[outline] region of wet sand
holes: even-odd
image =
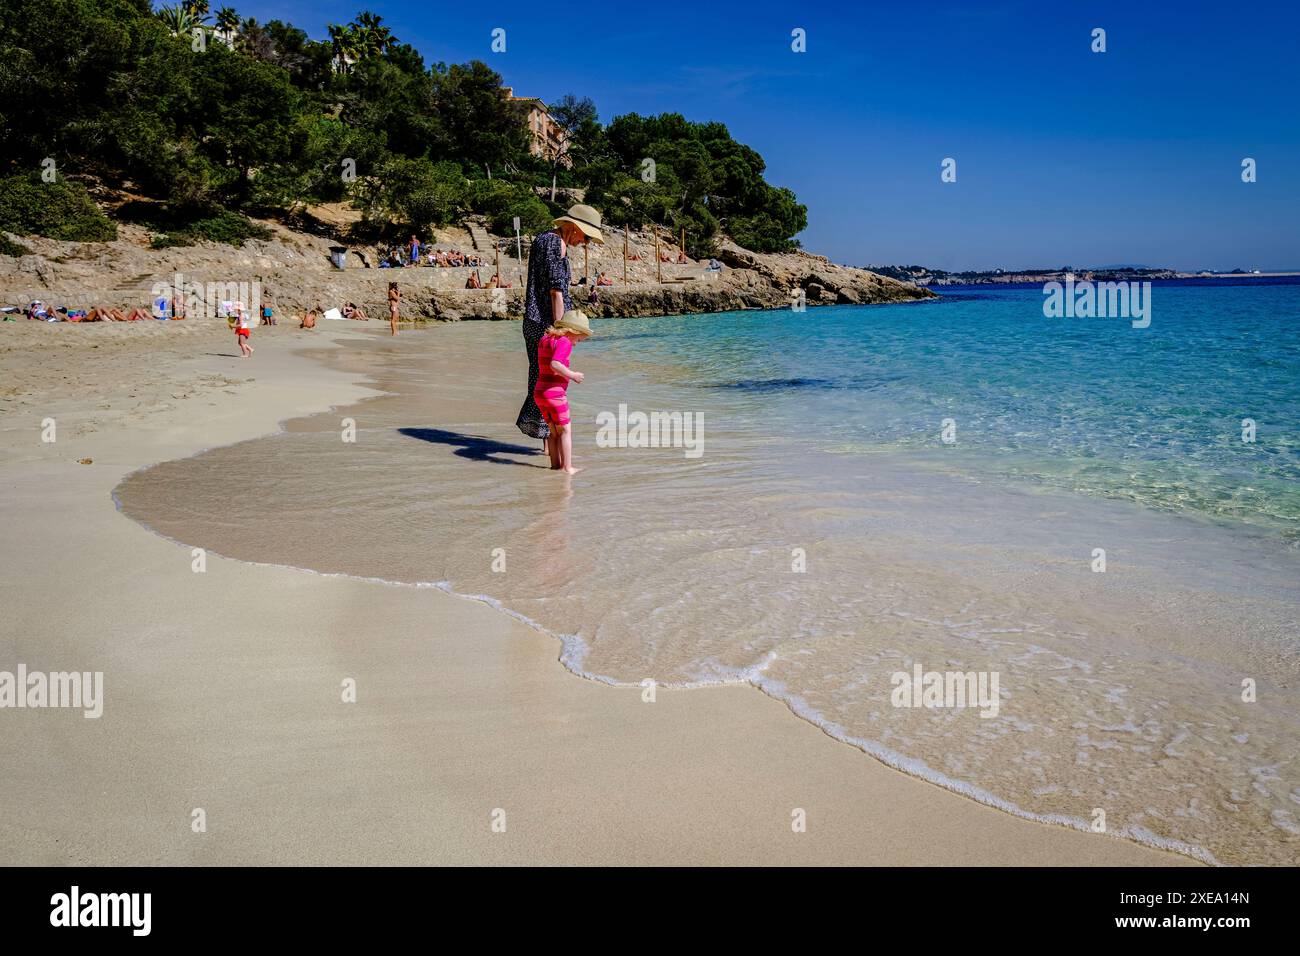
[[[119,864],[601,863],[605,864],[1160,865],[1193,861],[1117,839],[1018,819],[887,767],[793,715],[785,705],[745,685],[658,691],[652,704],[638,687],[616,687],[576,677],[559,664],[556,640],[487,605],[426,588],[396,586],[206,556],[206,571],[195,573],[191,548],[146,530],[115,509],[111,494],[122,478],[141,467],[272,432],[284,421],[373,395],[343,361],[329,368],[301,348],[342,346],[379,328],[375,323],[307,335],[283,327],[254,334],[255,358],[241,361],[226,329],[94,328],[0,328],[0,363],[5,383],[1,432],[6,622],[0,637],[0,669],[104,671],[104,715],[93,721],[72,710],[5,710],[0,745],[0,858],[8,863]],[[518,364],[489,357],[447,384],[444,412],[471,420],[487,390],[520,377]],[[230,484],[230,508],[276,484],[275,470]],[[41,422],[56,420],[57,442],[41,442]],[[444,331],[400,335],[388,348]],[[342,701],[346,681],[355,681],[356,703]],[[206,817],[206,832],[193,832],[196,808]]]

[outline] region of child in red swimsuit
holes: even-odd
[[[251,325],[250,318],[244,304],[241,302],[236,304],[235,330],[242,357],[246,358],[251,356],[254,350],[249,342]]]
[[[581,470],[573,466],[571,424],[566,392],[569,382],[581,383],[584,377],[582,373],[570,370],[569,363],[574,344],[592,335],[586,316],[581,311],[571,310],[547,329],[538,344],[539,373],[533,397],[550,427],[547,448],[552,470],[562,470],[571,475]]]

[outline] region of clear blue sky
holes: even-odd
[[[948,269],[1136,263],[1184,268],[1300,269],[1300,4],[1279,2],[1189,3],[960,0],[929,2],[672,4],[625,0],[611,4],[545,3],[395,2],[376,0],[258,0],[234,4],[241,15],[286,20],[323,39],[327,22],[346,22],[362,9],[372,9],[431,62],[483,59],[520,93],[553,101],[565,93],[592,96],[604,121],[624,112],[679,112],[694,120],[718,120],[767,159],[769,182],[790,187],[810,209],[803,247],[852,265],[916,263]],[[940,182],[940,163],[948,156],[957,160],[957,183]],[[1258,182],[1241,182],[1241,160],[1258,160]],[[1107,31],[1107,53],[1089,51],[1095,26]],[[507,30],[507,52],[491,53],[491,30]],[[807,31],[807,53],[791,52],[791,29]]]

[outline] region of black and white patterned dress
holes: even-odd
[[[550,430],[532,396],[539,372],[537,347],[545,329],[562,316],[552,315],[551,291],[558,290],[562,292],[565,311],[572,308],[570,292],[571,271],[563,241],[557,232],[552,231],[536,236],[530,247],[522,331],[529,362],[529,371],[526,396],[516,423],[521,432],[530,437],[546,439]]]

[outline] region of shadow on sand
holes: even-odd
[[[481,436],[469,435],[431,428],[401,428],[397,431],[405,436],[432,443],[453,446],[455,455],[473,460],[501,464],[521,465],[527,467],[540,467],[526,462],[498,456],[505,455],[537,456],[543,453],[540,448],[502,442]]]

